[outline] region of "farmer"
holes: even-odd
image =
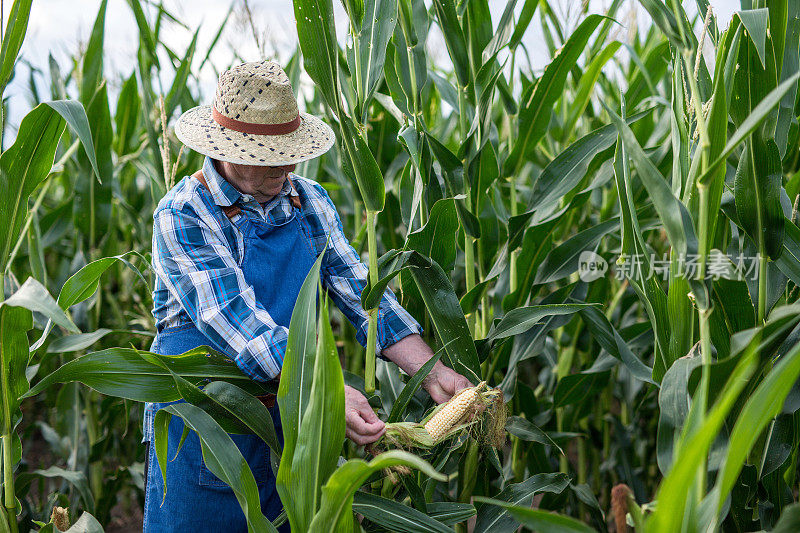
[[[199,106],[185,112],[176,123],[175,135],[188,147],[206,156],[202,170],[184,178],[163,197],[154,213],[153,264],[156,275],[153,312],[158,331],[151,351],[173,355],[207,344],[230,357],[242,371],[255,380],[265,382],[278,378],[285,352],[291,314],[302,283],[329,238],[321,268],[322,283],[334,302],[356,328],[358,341],[365,346],[368,317],[361,307],[360,296],[369,272],[345,236],[337,210],[323,187],[311,180],[292,173],[297,163],[317,157],[329,150],[335,141],[333,130],[319,118],[299,111],[288,77],[278,63],[269,61],[240,64],[220,75],[213,106]],[[190,431],[176,456],[184,425],[178,415],[170,420],[166,496],[152,441],[156,411],[167,404],[146,404],[143,441],[147,447],[144,531],[155,533],[174,531],[246,531],[246,520],[233,491],[205,467],[197,434]],[[379,305],[376,351],[412,376],[434,353],[420,337],[421,327],[399,304],[388,288]],[[258,484],[263,513],[272,521],[282,509],[269,460],[268,446],[256,435],[230,435],[249,464]],[[346,436],[360,446],[376,441],[386,429],[361,393],[345,385]],[[437,361],[424,386],[435,402],[442,403],[471,383],[464,377]],[[281,440],[280,418],[274,395],[259,398],[267,405]]]

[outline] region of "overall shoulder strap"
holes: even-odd
[[[299,196],[289,196],[291,204],[292,202],[293,207],[299,210],[301,209],[301,204]],[[291,187],[294,192],[297,192],[297,190],[294,185],[294,184],[287,174],[287,180],[289,183]]]
[[[238,206],[234,205],[228,206],[220,206],[223,211],[228,218],[231,219],[236,215],[240,214],[241,210]],[[192,176],[200,182],[203,187],[209,189],[207,182],[204,177],[202,169],[194,173]]]

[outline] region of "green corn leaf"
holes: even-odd
[[[342,120],[340,92],[338,73],[338,45],[335,34],[333,8],[331,0],[294,0],[294,13],[296,21],[298,38],[304,61],[304,68],[317,86],[328,105]]]
[[[72,321],[57,304],[45,287],[39,282],[33,278],[28,278],[16,292],[3,302],[0,305],[5,306],[22,307],[35,312],[41,313],[56,324],[73,333],[79,333],[80,331]]]
[[[142,272],[126,259],[127,254],[142,257],[138,252],[133,251],[119,256],[102,258],[87,264],[65,281],[57,300],[58,306],[65,311],[71,306],[86,300],[96,292],[99,286],[99,280],[109,267],[117,262],[121,262],[132,270],[145,285],[149,286]],[[52,323],[48,322],[42,335],[31,347],[32,351],[38,349],[42,344],[51,331]]]
[[[292,528],[296,530],[307,530],[320,506],[323,486],[335,470],[345,436],[344,381],[328,314],[327,299],[323,298],[319,314],[319,336],[313,370],[313,378],[308,406],[303,416],[291,465],[286,465],[287,479],[291,479],[291,504],[285,504]],[[280,478],[286,461],[282,459],[279,474]]]
[[[163,355],[126,348],[111,348],[91,353],[68,362],[46,376],[22,397],[35,396],[54,384],[78,381],[103,394],[143,402],[168,402],[180,399],[180,395],[175,389],[174,382],[169,372],[160,367],[143,359],[138,353],[146,353],[162,360],[172,371],[196,385],[207,379],[225,380],[253,394],[264,394],[275,390],[254,381],[240,370],[232,360],[208,347],[199,347],[179,355]]]
[[[772,530],[773,533],[791,533],[797,531],[800,526],[800,504],[795,503],[784,508],[780,516],[780,518]]]
[[[565,315],[552,315],[544,318],[541,324],[535,325],[519,337],[520,341],[515,344],[510,355],[506,373],[499,386],[503,391],[506,398],[513,396],[516,384],[518,363],[531,357],[541,349],[549,332],[568,323],[574,317],[570,314]],[[571,283],[547,295],[541,300],[541,304],[551,304],[564,303],[568,297],[573,297],[579,300],[585,299],[585,284]]]
[[[81,513],[79,518],[65,533],[103,533],[104,529],[98,520],[93,515],[86,511]]]
[[[604,18],[599,15],[590,15],[578,26],[564,46],[550,63],[528,99],[522,102],[519,114],[519,128],[513,148],[503,166],[502,176],[515,175],[525,159],[533,159],[534,149],[545,133],[555,103],[562,94],[568,73],[574,66],[586,46],[591,35]]]
[[[701,365],[701,358],[696,354],[678,359],[669,367],[662,379],[658,397],[659,409],[659,417],[657,433],[657,459],[659,467],[662,473],[666,473],[672,465],[674,447],[689,411],[689,399],[688,382],[692,371]]]
[[[647,527],[657,531],[669,531],[680,530],[680,525],[686,519],[694,519],[686,516],[687,508],[690,504],[687,500],[687,491],[683,488],[691,486],[701,465],[705,461],[709,448],[742,390],[756,368],[756,355],[755,346],[751,345],[744,353],[731,373],[729,378],[719,397],[706,415],[704,420],[689,438],[683,437],[678,451],[673,461],[673,466],[662,483],[657,496],[659,504],[655,512],[647,521]]]
[[[410,272],[418,288],[433,323],[447,353],[446,361],[448,365],[475,383],[480,382],[480,371],[477,353],[464,315],[448,277],[438,264],[416,253],[411,256],[411,265]]]
[[[608,111],[619,130],[626,151],[635,163],[638,171],[638,175],[647,190],[672,245],[677,252],[685,257],[697,255],[698,245],[692,219],[685,205],[677,198],[673,194],[669,185],[647,156],[628,125],[615,113],[606,107]],[[687,280],[694,294],[699,308],[704,309],[709,306],[709,296],[706,286],[703,281],[692,278]]]
[[[501,492],[493,497],[493,501],[501,501],[505,505],[524,507],[530,507],[536,494],[544,492],[556,494],[562,493],[569,486],[569,477],[562,473],[543,473],[534,475],[522,482],[509,485]],[[520,522],[503,505],[495,504],[484,501],[484,505],[477,507],[477,518],[475,526],[475,533],[511,533],[517,530]]]
[[[584,113],[588,105],[592,95],[592,89],[594,89],[605,65],[613,58],[620,47],[621,43],[617,41],[613,41],[604,47],[600,53],[593,57],[591,61],[581,75],[576,94],[569,108],[569,114],[566,122],[563,128],[563,133],[562,137],[566,139],[571,135],[578,120]]]
[[[140,280],[146,284],[146,281],[142,272],[127,260],[125,256],[132,255],[141,256],[136,251],[117,256],[101,258],[86,265],[68,279],[63,285],[58,297],[58,305],[65,310],[72,306],[89,298],[98,290],[100,277],[113,265],[119,262],[131,269],[137,275]]]
[[[756,242],[759,252],[768,255],[772,260],[777,259],[783,250],[784,216],[780,201],[782,178],[780,155],[775,141],[771,139],[763,139],[757,131],[747,143],[736,172],[734,188],[735,205],[738,217],[748,235]]]
[[[411,507],[386,498],[358,490],[354,495],[352,510],[373,522],[386,528],[391,531],[410,533],[417,533],[421,531],[444,533],[453,533],[452,529],[436,519]]]
[[[24,40],[26,33],[32,4],[32,0],[15,0],[11,8],[8,18],[0,51],[0,94],[4,93],[4,91],[11,77],[18,54]]]
[[[595,339],[605,350],[617,359],[621,361],[635,378],[646,383],[656,384],[651,378],[653,370],[635,356],[625,341],[611,324],[601,310],[594,306],[587,306],[578,310],[584,322]]]
[[[633,273],[633,277],[628,276],[631,285],[642,303],[654,330],[656,358],[653,369],[653,379],[659,382],[671,362],[666,360],[669,352],[670,322],[667,313],[667,297],[656,280],[645,276],[652,268],[647,255],[638,214],[633,204],[632,182],[630,172],[626,144],[622,142],[621,137],[617,143],[614,160],[614,172],[620,206],[621,230],[621,251],[626,257],[639,255],[642,259],[642,269]]]
[[[345,166],[346,170],[352,172],[351,178],[357,183],[365,208],[370,211],[379,212],[383,210],[385,201],[385,188],[382,171],[368,145],[358,132],[356,126],[349,117],[345,116],[341,118],[341,126],[343,131],[341,140],[352,166]]]
[[[245,390],[232,383],[221,381],[214,381],[203,387],[202,392],[246,425],[251,431],[262,439],[279,458],[282,450],[275,431],[273,419],[269,411],[263,403]]]
[[[470,504],[454,502],[431,502],[426,505],[428,515],[437,520],[448,525],[454,525],[460,522],[467,520],[476,514],[476,510],[474,506]]]
[[[504,509],[509,513],[518,521],[526,527],[544,533],[581,533],[596,532],[596,530],[571,517],[553,512],[513,505],[509,503],[493,499],[480,496],[476,496],[474,499],[487,505],[493,505],[498,506]]]
[[[446,481],[448,477],[436,471],[429,463],[414,455],[404,451],[392,450],[380,454],[369,462],[357,458],[349,460],[332,474],[322,489],[322,504],[313,521],[309,530],[313,533],[326,533],[333,530],[334,524],[339,524],[342,519],[351,519],[354,493],[372,474],[385,468],[400,465],[419,470],[424,474],[438,481]]]
[[[210,415],[201,409],[189,403],[179,403],[166,406],[155,414],[157,420],[173,415],[181,416],[187,428],[196,432],[199,438],[204,462],[211,472],[231,487],[246,517],[249,532],[277,532],[277,530],[266,518],[261,511],[258,486],[248,464],[231,438]],[[165,427],[163,423],[156,427]],[[160,465],[162,459],[157,456]],[[166,434],[160,436],[165,440]],[[164,464],[161,471],[165,470]]]
[[[73,204],[73,218],[82,235],[92,246],[102,236],[108,233],[112,223],[113,186],[114,164],[112,158],[110,140],[114,137],[105,80],[103,81],[91,99],[86,109],[87,119],[90,127],[99,174],[97,181],[92,179],[80,179],[76,181],[76,192]],[[89,164],[84,153],[78,153],[78,162],[86,169]]]
[[[357,57],[360,67],[354,74],[361,76],[356,86],[360,89],[357,115],[362,123],[367,123],[369,105],[380,80],[384,67],[387,46],[394,31],[397,19],[398,4],[397,0],[365,0],[364,5],[364,15],[359,29]],[[351,72],[355,70],[351,67]]]
[[[508,0],[500,19],[496,31],[489,42],[484,49],[481,55],[482,61],[485,64],[490,58],[494,58],[499,51],[509,43],[511,38],[515,32],[514,10],[517,0]]]
[[[607,108],[609,113],[617,126],[626,150],[637,166],[638,173],[650,196],[673,246],[681,253],[691,253],[696,252],[697,244],[691,219],[686,207],[674,196],[663,177],[644,152],[627,124],[615,113]]]
[[[95,513],[95,501],[86,476],[82,471],[67,470],[56,466],[53,466],[46,469],[38,469],[20,474],[17,478],[15,486],[17,490],[27,486],[40,477],[50,479],[55,478],[59,478],[64,480],[74,487],[79,495],[85,509],[92,513]]]
[[[445,198],[436,201],[431,208],[426,225],[420,229],[408,235],[406,241],[406,249],[415,250],[424,256],[429,257],[440,265],[444,271],[452,271],[457,254],[456,245],[456,233],[458,229],[458,222],[456,200],[452,198]]]
[[[208,61],[213,50],[215,50],[218,43],[225,29],[230,18],[234,11],[235,4],[231,4],[225,16],[223,17],[218,29],[214,36],[211,40],[207,47],[205,56],[198,66],[196,72],[200,72]],[[292,78],[292,86],[296,89],[298,85],[296,80]]]
[[[319,278],[319,272],[323,254],[320,255],[305,279],[296,302],[290,323],[288,340],[281,373],[281,383],[285,383],[284,387],[279,386],[278,401],[280,408],[282,425],[284,430],[284,450],[290,450],[288,457],[291,461],[301,421],[309,400],[313,370],[313,363],[316,352],[316,289]]]
[[[221,381],[214,381],[201,388],[172,371],[163,359],[151,355],[146,352],[139,352],[140,357],[153,364],[162,368],[172,379],[181,397],[190,403],[202,409],[211,416],[229,433],[252,433],[260,437],[270,448],[276,456],[280,456],[281,451],[270,412],[258,399],[235,385]]]
[[[800,3],[783,1],[784,2],[774,2],[775,5],[782,3],[785,7],[786,25],[785,34],[779,34],[785,37],[784,49],[779,78],[782,81],[790,78],[800,71],[800,54],[798,50],[800,46]],[[797,119],[794,109],[797,93],[797,80],[793,86],[784,96],[781,100],[775,135],[775,140],[778,145],[782,159],[786,156],[788,150],[789,134],[792,127],[797,127]]]
[[[571,237],[547,254],[537,270],[534,280],[534,284],[544,284],[559,280],[569,276],[579,270],[580,257],[584,252],[596,250],[602,239],[618,228],[619,224],[619,219],[615,217],[590,227]]]
[[[747,400],[739,414],[730,436],[726,455],[723,460],[713,492],[718,512],[730,492],[756,441],[769,422],[780,413],[785,399],[800,374],[800,344],[795,344],[789,352],[782,356]]]
[[[414,280],[446,352],[442,357],[446,365],[463,374],[474,383],[480,382],[480,366],[477,352],[462,309],[449,278],[438,264],[414,250],[391,250],[379,259],[379,282],[373,286],[368,284],[362,293],[362,302],[377,302],[390,281],[406,268]]]
[[[457,15],[455,5],[453,0],[433,0],[433,4],[449,55],[453,62],[454,69],[459,86],[465,87],[469,84],[470,78],[470,73],[469,58],[466,39]]]
[[[517,416],[510,416],[507,420],[505,428],[507,432],[522,440],[530,442],[536,442],[545,445],[551,446],[558,450],[563,455],[563,451],[559,445],[543,430],[527,419]]]
[[[520,244],[520,240],[530,221],[537,213],[547,213],[559,204],[560,200],[576,189],[581,183],[596,156],[614,144],[618,135],[614,124],[609,124],[596,129],[573,143],[554,158],[543,170],[536,182],[530,203],[525,213],[509,218],[510,249],[516,249]],[[626,119],[632,124],[650,113],[649,110]]]
[[[140,47],[143,46],[148,55],[150,62],[158,69],[160,66],[156,51],[156,40],[152,31],[148,23],[141,5],[141,0],[127,0],[134,14],[139,31]]]
[[[800,280],[800,229],[787,218],[784,222],[784,228],[785,232],[783,241],[784,249],[779,258],[775,263],[784,275],[785,275],[797,285]]]
[[[80,140],[85,153],[98,180],[102,182],[97,157],[95,151],[95,144],[86,111],[83,105],[77,101],[69,100],[57,100],[43,103],[50,107],[61,115],[65,119],[67,123],[78,136]]]
[[[581,373],[565,375],[559,379],[553,394],[553,404],[557,407],[562,407],[586,401],[591,398],[607,385],[610,375],[610,371],[597,371],[589,369]]]
[[[294,524],[307,523],[311,518],[302,514],[304,502],[294,502],[292,494],[298,484],[308,480],[298,479],[293,464],[294,457],[300,442],[301,425],[311,405],[317,350],[317,288],[320,278],[320,269],[324,251],[319,256],[309,272],[300,290],[292,315],[289,328],[289,335],[281,373],[278,396],[284,440],[284,445],[277,477],[277,489],[285,504],[290,523]]]
[[[640,0],[641,5],[646,9],[652,20],[667,37],[672,44],[680,49],[693,49],[695,44],[694,34],[691,27],[685,19],[685,15],[682,9],[680,9],[682,15],[679,20],[662,0]]]
[[[419,106],[421,101],[421,92],[427,78],[427,59],[425,47],[429,21],[428,13],[424,4],[407,0],[400,0],[400,23],[395,28],[389,47],[393,49],[394,70],[402,92],[407,103],[407,107],[413,114],[415,98]]]
[[[525,0],[524,4],[515,25],[514,32],[511,37],[508,45],[511,50],[515,49],[520,43],[533,17],[535,10],[539,3],[539,0]]]
[[[92,332],[69,335],[58,338],[49,344],[47,348],[47,353],[61,353],[73,351],[78,351],[87,348],[113,331],[113,330],[105,328],[100,328]],[[131,330],[121,330],[122,333],[131,333]]]
[[[25,394],[29,387],[26,375],[29,354],[27,332],[33,327],[32,315],[31,311],[24,307],[13,306],[3,304],[0,308],[0,365],[2,365],[2,389],[4,409],[3,415],[4,428],[13,428],[19,417],[17,411],[20,404],[19,398]]]
[[[521,334],[540,322],[545,317],[565,315],[571,315],[595,304],[551,304],[549,305],[537,305],[524,307],[513,309],[504,315],[497,323],[493,325],[488,334],[484,340],[485,343],[491,343],[496,340]]]
[[[40,104],[23,118],[14,144],[0,155],[0,195],[4,200],[0,204],[0,217],[5,223],[6,228],[0,240],[0,265],[4,271],[12,246],[16,241],[27,213],[27,204],[29,196],[48,175],[53,164],[57,145],[65,126],[65,120],[46,104]]]
[[[766,8],[759,9],[745,10],[737,12],[737,15],[741,21],[755,47],[761,62],[762,68],[766,68],[766,44],[769,20],[769,10]]]
[[[95,22],[86,47],[86,52],[83,59],[82,75],[80,89],[80,101],[87,105],[91,100],[103,77],[103,61],[104,35],[107,0],[102,0],[96,17]]]
[[[170,89],[165,99],[165,109],[167,121],[169,121],[174,111],[187,92],[188,94],[187,81],[190,73],[195,51],[197,39],[200,29],[199,27],[195,32],[182,60],[176,72]]]
[[[708,131],[711,144],[708,155],[711,160],[718,158],[723,146],[727,143],[728,127],[728,103],[726,85],[726,75],[724,66],[726,59],[723,51],[718,58],[715,70],[717,74],[714,83],[711,107],[708,118]],[[709,187],[708,201],[709,205],[707,210],[708,216],[706,223],[708,235],[715,236],[721,199],[724,187],[724,169],[721,165],[716,172],[707,174],[707,180],[701,184],[707,183]],[[713,243],[709,242],[700,245],[705,250],[710,250]]]
[[[726,145],[720,154],[709,167],[709,169],[698,180],[702,182],[708,179],[707,175],[717,171],[718,165],[722,165],[727,157],[766,119],[781,100],[797,83],[800,78],[800,72],[797,72],[779,85],[763,98],[752,110],[749,115],[741,124],[734,134],[730,136]]]

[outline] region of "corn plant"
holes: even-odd
[[[102,0],[85,47],[66,64],[29,67],[30,107],[13,143],[0,157],[5,197],[18,199],[0,206],[11,230],[3,240],[3,298],[4,526],[54,529],[62,506],[108,527],[115,508],[141,505],[140,402],[186,400],[160,412],[159,427],[176,415],[200,435],[209,468],[234,488],[253,531],[273,530],[253,500],[252,479],[226,432],[257,433],[271,448],[287,519],[295,530],[340,528],[403,531],[583,531],[632,528],[636,531],[703,531],[797,530],[798,336],[800,141],[798,88],[800,5],[790,0],[744,0],[730,21],[719,21],[707,1],[613,0],[600,12],[594,3],[521,0],[501,2],[498,20],[489,0],[343,0],[347,35],[336,36],[331,0],[293,0],[299,47],[281,62],[296,89],[305,69],[316,91],[296,94],[307,111],[325,116],[338,135],[330,153],[298,165],[295,172],[321,182],[336,204],[351,243],[370,266],[361,306],[370,313],[366,349],[357,344],[355,331],[318,291],[316,273],[309,276],[295,314],[279,397],[286,442],[280,448],[269,415],[253,396],[270,390],[248,379],[225,356],[203,348],[170,358],[148,352],[154,328],[147,266],[153,207],[175,181],[200,167],[199,154],[180,150],[169,126],[178,112],[207,101],[198,81],[200,69],[218,73],[231,65],[214,63],[240,4],[236,2],[214,28],[188,28],[168,4],[127,1],[140,36],[137,57],[115,78],[104,57],[106,1]],[[419,322],[436,355],[412,377],[375,355],[377,304],[389,285]],[[479,416],[437,408],[420,388],[438,360],[478,385],[485,412]],[[363,391],[387,426],[386,437],[365,451],[343,443],[342,388],[345,383]],[[26,73],[19,56],[31,2],[15,1],[3,35],[0,87]],[[424,426],[447,415],[455,425],[435,440]],[[434,32],[442,33],[446,66],[430,50]],[[540,28],[545,46],[529,50],[525,35]],[[166,35],[183,33],[187,48],[173,50]],[[159,465],[167,460],[164,432],[156,436]],[[208,50],[198,49],[200,31],[214,33]],[[35,451],[41,441],[53,456],[46,465]],[[236,50],[232,62],[255,60]],[[298,371],[315,377],[297,386]]]

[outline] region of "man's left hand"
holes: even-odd
[[[409,375],[413,376],[434,354],[431,349],[417,333],[405,337],[396,343],[385,348],[382,352],[385,356],[394,362]],[[441,404],[447,401],[455,394],[465,388],[474,386],[467,378],[438,361],[423,382],[423,386],[428,392],[434,401]]]
[[[446,402],[460,390],[474,386],[467,378],[439,362],[438,361],[423,382],[423,386],[427,391],[435,402],[440,404]]]

